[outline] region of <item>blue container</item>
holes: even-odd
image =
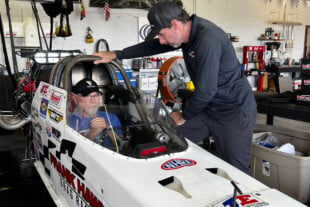
[[[137,83],[135,79],[131,79],[130,81],[132,86],[135,87],[137,87]],[[118,82],[123,85],[125,85],[125,81],[123,80],[119,80]]]
[[[120,71],[119,70],[115,70],[116,76],[118,80],[124,80],[122,76]],[[132,69],[125,69],[125,71],[129,79],[132,79]]]

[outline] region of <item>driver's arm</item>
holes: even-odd
[[[108,126],[104,118],[98,117],[94,118],[90,123],[90,129],[87,137],[91,140],[93,141],[95,137],[105,129],[108,127]]]
[[[94,140],[103,130],[107,129],[108,126],[104,118],[98,117],[97,117],[93,119],[90,124],[90,129],[87,137],[91,140],[94,141]],[[108,129],[107,134],[110,140],[113,144],[114,146],[116,145],[114,137],[115,136],[119,136],[116,134],[114,135],[112,131]]]

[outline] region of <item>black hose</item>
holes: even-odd
[[[52,45],[53,31],[53,17],[50,17],[50,41],[49,50],[52,51]]]
[[[2,21],[1,12],[0,14],[0,24],[1,36],[3,52],[6,66],[6,69],[13,83],[14,89],[15,89],[17,84],[15,79],[12,74],[9,61],[8,58],[8,56],[6,48],[4,33],[3,23]]]
[[[104,39],[99,39],[96,44],[96,52],[105,51],[110,51],[109,45],[107,41]],[[104,44],[105,48],[105,50],[100,50],[101,48],[100,49],[100,44]]]
[[[6,11],[9,25],[10,39],[12,55],[12,60],[14,72],[14,79],[16,79],[17,81],[18,75],[17,77],[18,71],[18,69],[16,57],[16,50],[14,42],[13,32],[12,27],[11,15],[10,11],[9,0],[5,0],[6,6]]]

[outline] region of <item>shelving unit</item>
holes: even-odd
[[[300,22],[284,21],[273,21],[272,24],[287,25],[302,25],[302,23]]]
[[[292,48],[293,48],[293,38],[294,26],[299,26],[303,24],[300,22],[295,22],[289,21],[283,20],[285,21],[273,21],[272,24],[282,25],[283,26],[282,33],[283,39],[285,42],[285,48],[289,49]]]
[[[310,94],[310,59],[307,59],[305,58],[301,60],[301,89],[302,91],[308,93],[306,94]]]
[[[263,69],[265,68],[264,53],[266,49],[266,47],[264,46],[244,46],[243,49],[243,64],[245,64],[245,71],[249,71],[250,70],[249,65],[249,63],[258,63],[258,67],[254,68],[257,69]]]
[[[255,90],[253,85],[257,85],[257,91],[263,91],[264,75],[263,77],[265,66],[264,53],[267,47],[263,46],[244,46],[243,49],[243,62],[245,74],[249,77],[254,77],[252,78],[256,79],[257,76],[257,84],[256,81],[250,81],[252,85],[253,90]],[[255,66],[252,68],[249,67],[249,63],[253,63]]]

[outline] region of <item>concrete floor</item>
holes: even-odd
[[[56,206],[50,197],[40,178],[32,165],[32,162],[24,159],[25,149],[24,150],[25,139],[22,130],[16,130],[15,132],[9,133],[0,132],[0,207],[54,207]]]

